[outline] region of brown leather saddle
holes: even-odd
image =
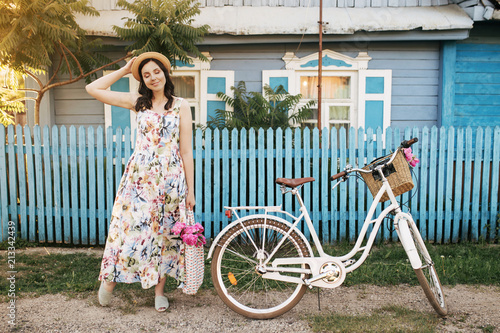
[[[315,181],[316,180],[312,177],[307,177],[303,178],[295,178],[291,179],[283,178],[277,178],[275,182],[279,185],[283,185],[291,188],[295,188],[301,185],[311,182]]]

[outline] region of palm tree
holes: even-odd
[[[312,100],[299,107],[299,105],[302,95],[290,95],[281,84],[273,90],[269,85],[265,85],[264,90],[264,95],[257,92],[247,92],[245,83],[241,80],[236,87],[231,87],[234,97],[229,96],[220,92],[216,95],[233,108],[233,111],[221,110],[216,110],[216,116],[207,121],[207,127],[232,130],[233,129],[252,128],[275,129],[280,128],[284,129],[295,126],[301,122],[309,118],[312,113],[311,107],[316,103]]]

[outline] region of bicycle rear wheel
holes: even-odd
[[[409,223],[410,234],[413,240],[420,258],[422,262],[422,266],[419,268],[414,270],[417,276],[419,282],[428,300],[437,313],[442,316],[446,316],[447,312],[447,308],[443,291],[440,281],[434,266],[434,263],[431,258],[415,223]]]
[[[267,319],[276,317],[292,309],[300,300],[307,289],[304,284],[267,279],[262,277],[262,273],[257,270],[259,261],[267,259],[289,230],[288,225],[268,217],[266,222],[261,218],[247,220],[243,222],[244,228],[239,224],[227,231],[221,238],[215,249],[211,266],[212,278],[216,291],[226,305],[236,312],[247,317],[257,319]],[[294,231],[289,235],[272,258],[306,257],[310,255],[304,239]],[[306,278],[306,273],[286,273],[286,275],[295,277]],[[303,264],[288,267],[304,268]]]

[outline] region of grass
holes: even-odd
[[[500,255],[500,244],[483,244],[462,243],[457,244],[435,245],[427,244],[428,250],[435,263],[435,267],[442,284],[447,285],[465,284],[500,285],[500,266],[497,259]],[[344,284],[348,286],[360,284],[393,285],[404,283],[418,285],[417,277],[408,261],[405,251],[399,243],[376,246],[366,260],[359,268],[347,276]],[[326,247],[325,252],[335,255],[346,254],[351,247],[347,244],[341,244],[335,247],[331,246]]]
[[[409,310],[405,308],[397,306],[387,306],[373,311],[371,315],[344,315],[332,313],[321,315],[312,315],[307,317],[313,331],[318,332],[354,333],[361,332],[367,333],[374,332],[411,332],[428,333],[435,332],[436,327],[439,323],[440,319],[432,313]]]
[[[33,293],[39,295],[66,292],[78,292],[95,291],[99,288],[98,276],[102,257],[83,253],[59,254],[48,254],[42,250],[40,253],[28,255],[25,251],[17,251],[15,257],[16,283],[17,293],[21,296],[25,293]],[[497,259],[500,254],[500,246],[492,244],[467,244],[437,245],[428,245],[429,251],[436,264],[436,269],[443,285],[467,284],[500,285],[500,266]],[[418,285],[417,279],[402,247],[398,244],[389,244],[376,247],[361,266],[346,277],[345,285],[371,284],[380,285],[395,285],[403,283]],[[2,252],[0,256],[0,289],[8,290],[7,272],[12,270],[7,267],[7,252]],[[330,254],[339,255],[347,252],[350,247],[347,243],[337,246],[326,246],[326,252]],[[205,278],[201,289],[213,289],[213,284],[210,275],[210,265],[207,261],[205,268]],[[176,288],[176,281],[172,279],[167,279],[166,289],[172,290]],[[134,290],[141,290],[141,286],[137,283],[125,287]]]
[[[60,293],[72,297],[86,297],[96,294],[99,287],[98,276],[102,257],[87,253],[49,254],[51,248],[47,246],[48,251],[29,252],[16,250],[15,256],[16,286],[16,297],[26,297]],[[466,243],[447,245],[427,245],[436,264],[436,268],[443,285],[467,284],[472,285],[500,285],[500,266],[497,261],[500,254],[500,246],[495,244],[477,244]],[[412,285],[419,284],[403,249],[399,244],[381,244],[374,248],[363,265],[346,277],[345,285],[371,284],[378,285],[395,285],[405,283]],[[397,319],[398,324],[392,324],[374,331],[381,332],[411,332],[414,323],[418,328],[417,332],[428,332],[425,325],[416,324],[418,317],[426,318],[426,314],[416,314],[410,310],[394,308],[384,308],[370,316],[341,316],[331,314],[308,318],[312,326],[319,327],[329,321],[345,321],[347,327],[356,327],[360,329],[345,332],[370,331],[360,326],[354,326],[354,321],[363,326],[364,321],[370,319],[368,327],[376,327],[378,322],[383,323],[393,322],[395,317],[402,316],[413,322],[412,326]],[[114,293],[123,301],[121,307],[123,313],[134,313],[140,306],[153,306],[154,287],[144,291],[138,282],[130,285],[118,284]],[[0,254],[0,290],[9,290],[8,272],[12,270],[8,266],[8,252],[3,250]],[[335,246],[326,246],[326,252],[333,255],[346,254],[351,247],[348,243]],[[210,274],[210,263],[206,262],[205,277],[202,289],[212,291],[214,290]],[[166,292],[175,290],[177,286],[175,279],[167,278]],[[491,332],[492,327],[488,326],[480,328],[485,332]],[[3,293],[0,300],[7,301],[7,293]],[[16,249],[21,249],[20,244],[16,244]],[[340,327],[336,332],[343,332]],[[316,331],[324,331],[320,327]],[[403,327],[397,325],[408,325]],[[339,327],[336,323],[335,328]]]
[[[83,253],[59,254],[48,254],[44,252],[29,255],[23,251],[17,251],[15,256],[16,284],[18,294],[22,296],[24,293],[49,294],[64,292],[78,292],[95,291],[99,288],[98,276],[102,257]],[[448,245],[428,245],[429,251],[436,264],[436,269],[443,285],[467,284],[500,285],[500,266],[497,261],[500,254],[500,246],[493,244],[476,244],[467,243]],[[405,283],[417,286],[418,282],[404,251],[399,244],[389,244],[376,247],[361,266],[346,277],[345,285],[371,284],[378,285],[395,285]],[[7,267],[7,252],[1,252],[0,257],[0,289],[8,290],[7,272],[12,270]],[[350,247],[347,243],[336,246],[327,246],[325,250],[330,254],[339,255],[347,252]],[[212,289],[213,285],[210,276],[210,263],[206,262],[205,277],[202,289]],[[176,288],[176,280],[167,278],[166,288],[172,290]],[[141,290],[140,284],[133,284],[124,287]]]

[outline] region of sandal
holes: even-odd
[[[166,296],[156,296],[155,299],[155,307],[156,311],[161,312],[162,312],[166,311],[169,306],[169,302]]]
[[[108,292],[104,287],[104,282],[102,282],[99,289],[98,296],[99,302],[101,306],[108,306],[110,302],[112,294],[112,292]]]

